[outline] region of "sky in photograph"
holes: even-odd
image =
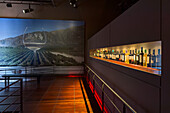
[[[75,26],[80,26],[84,25],[84,22],[82,21],[72,21],[68,20],[70,21],[64,20],[51,20],[35,19],[21,19],[5,18],[0,18],[0,40],[7,38],[15,37],[21,35],[23,35],[25,33],[37,31],[42,31],[42,30],[50,32],[48,31],[54,31],[56,30],[69,28]],[[26,29],[27,27],[27,31]]]

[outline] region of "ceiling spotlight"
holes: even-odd
[[[75,4],[77,1],[78,0],[70,0],[70,5]]]
[[[7,3],[6,6],[8,7],[12,7],[12,4],[11,3]]]
[[[23,9],[23,13],[29,13],[35,10],[33,9],[29,8],[31,9]]]
[[[31,8],[29,3],[29,9],[23,9],[23,13],[29,13],[34,11],[35,10]]]
[[[75,9],[77,7],[77,3],[76,5],[77,0],[69,0],[71,6],[72,5]]]
[[[78,6],[75,4],[73,4],[73,7],[76,8]]]

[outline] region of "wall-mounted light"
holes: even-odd
[[[27,9],[23,9],[23,13],[29,13],[34,11],[35,10],[31,8],[30,4],[29,3],[29,8]]]

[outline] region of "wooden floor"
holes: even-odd
[[[63,77],[59,76],[61,77],[48,77],[41,79],[41,82],[39,86],[37,86],[36,81],[34,82],[26,82],[26,84],[24,86],[24,113],[86,113],[88,108],[89,108],[90,113],[92,113],[93,112],[88,98],[83,85],[82,83],[82,88],[81,87],[80,82],[82,82],[81,78],[75,77]],[[84,98],[83,95],[82,90],[83,88],[84,94]],[[85,101],[86,100],[88,107],[86,106]]]

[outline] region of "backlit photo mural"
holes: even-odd
[[[29,66],[35,65],[42,66],[54,65],[59,66],[73,66],[82,65],[84,61],[84,22],[82,21],[75,21],[57,20],[53,20],[31,19],[22,19],[4,18],[0,18],[0,65],[2,66],[6,65],[10,66],[12,65]]]

